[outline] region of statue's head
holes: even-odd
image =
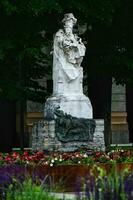
[[[64,27],[67,31],[72,30],[74,25],[76,24],[77,20],[72,13],[69,13],[65,14],[63,19],[62,22],[64,26]]]

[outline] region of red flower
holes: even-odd
[[[100,157],[101,155],[101,153],[100,152],[96,152],[95,155],[96,157]]]
[[[13,152],[12,155],[13,159],[15,159],[20,158],[20,154],[16,152]]]
[[[33,160],[33,156],[28,156],[27,159],[28,161],[32,161]]]
[[[42,152],[38,152],[34,155],[39,159],[40,159],[44,157],[44,153]]]
[[[24,151],[23,156],[26,157],[29,155],[29,151]]]
[[[5,157],[5,161],[10,162],[12,160],[10,156],[11,155],[8,155]]]
[[[4,154],[0,153],[0,160],[4,159],[3,158],[3,155]]]

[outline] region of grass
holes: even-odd
[[[30,178],[28,179],[27,179],[21,184],[18,182],[15,183],[17,184],[11,184],[7,190],[6,196],[6,200],[57,200],[57,198],[54,198],[56,197],[50,195],[47,190],[43,188],[43,185],[37,185],[35,182],[34,184]]]

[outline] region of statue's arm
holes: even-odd
[[[62,40],[62,44],[65,50],[66,49],[70,49],[77,48],[77,44],[76,41],[72,40],[74,39],[69,39],[65,38],[67,39],[64,38],[63,42]]]

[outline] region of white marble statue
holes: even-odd
[[[60,29],[55,35],[54,39],[54,43],[53,50],[54,48],[53,57],[53,94],[56,95],[66,94],[78,95],[83,93],[82,88],[83,70],[81,66],[81,63],[85,54],[85,47],[80,38],[75,34],[73,34],[73,26],[76,24],[77,20],[73,15],[72,13],[68,13],[70,14],[65,14],[65,16],[63,20],[62,19],[63,25],[63,29]]]
[[[63,25],[63,29],[61,29],[56,33],[54,38],[53,53],[53,93],[52,97],[48,98],[45,105],[45,117],[48,118],[50,112],[53,112],[52,109],[57,106],[60,106],[60,109],[64,111],[66,113],[78,118],[93,118],[92,109],[91,103],[88,97],[86,97],[83,93],[83,86],[82,82],[83,78],[83,69],[81,66],[82,61],[84,56],[85,56],[85,51],[86,49],[81,39],[75,34],[73,34],[73,28],[77,21],[77,19],[73,16],[72,12],[64,15],[64,19],[62,21]]]

